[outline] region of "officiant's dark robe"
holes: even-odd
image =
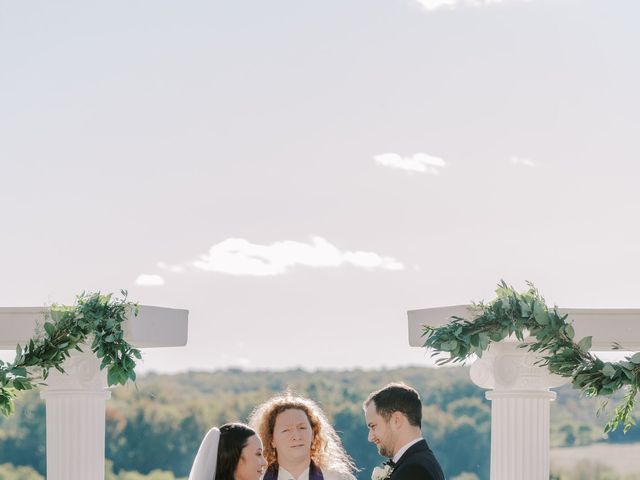
[[[438,462],[426,441],[422,439],[410,447],[400,458],[396,463],[389,480],[445,480],[444,474]]]

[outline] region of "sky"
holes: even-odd
[[[144,371],[172,372],[236,367],[248,369],[342,369],[429,365],[428,354],[408,345],[407,310],[490,300],[501,278],[520,289],[532,280],[550,303],[567,308],[640,308],[640,210],[639,165],[640,58],[637,54],[639,3],[632,0],[434,0],[214,1],[208,0],[0,1],[0,307],[71,303],[80,291],[129,291],[129,298],[142,304],[189,309],[189,340],[186,347],[144,350]]]

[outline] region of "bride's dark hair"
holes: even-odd
[[[240,459],[243,448],[247,445],[248,439],[257,434],[254,430],[243,424],[239,423],[228,423],[220,427],[220,436],[218,448],[217,463],[215,480],[234,480],[234,474]]]

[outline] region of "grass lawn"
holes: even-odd
[[[610,467],[618,473],[633,473],[640,472],[640,443],[624,444],[611,444],[600,443],[581,447],[552,448],[550,454],[551,464],[560,467],[569,468],[578,463],[588,460],[592,463],[605,465]]]

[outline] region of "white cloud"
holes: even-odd
[[[322,237],[312,237],[311,244],[288,240],[277,242],[270,245],[258,245],[241,238],[230,238],[212,246],[207,254],[201,255],[199,260],[192,262],[193,266],[201,270],[235,275],[262,276],[268,276],[284,274],[291,268],[297,266],[303,266],[315,268],[337,267],[347,265],[368,269],[403,270],[405,266],[394,258],[381,256],[373,252],[357,251],[341,251]]]
[[[421,4],[425,9],[429,11],[434,10],[445,7],[452,8],[459,2],[456,0],[417,0],[419,4]]]
[[[445,8],[452,9],[461,6],[479,7],[484,6],[489,6],[505,2],[507,0],[416,0],[426,11],[432,11]]]
[[[438,175],[441,169],[448,164],[441,158],[422,153],[417,153],[411,156],[404,157],[395,153],[385,153],[374,156],[374,160],[380,165],[392,168],[399,169],[411,172],[415,172]]]
[[[512,156],[510,159],[511,163],[515,165],[519,165],[534,168],[538,167],[539,165],[533,161],[529,159],[516,156]]]
[[[231,367],[240,368],[247,368],[251,366],[251,360],[247,357],[230,354],[226,352],[219,353],[219,358],[222,363]]]
[[[185,267],[181,265],[169,265],[164,262],[157,262],[156,266],[161,269],[169,271],[175,273],[182,273],[185,271]]]
[[[158,275],[152,274],[141,274],[135,279],[135,284],[141,286],[160,286],[165,284],[164,278]]]

